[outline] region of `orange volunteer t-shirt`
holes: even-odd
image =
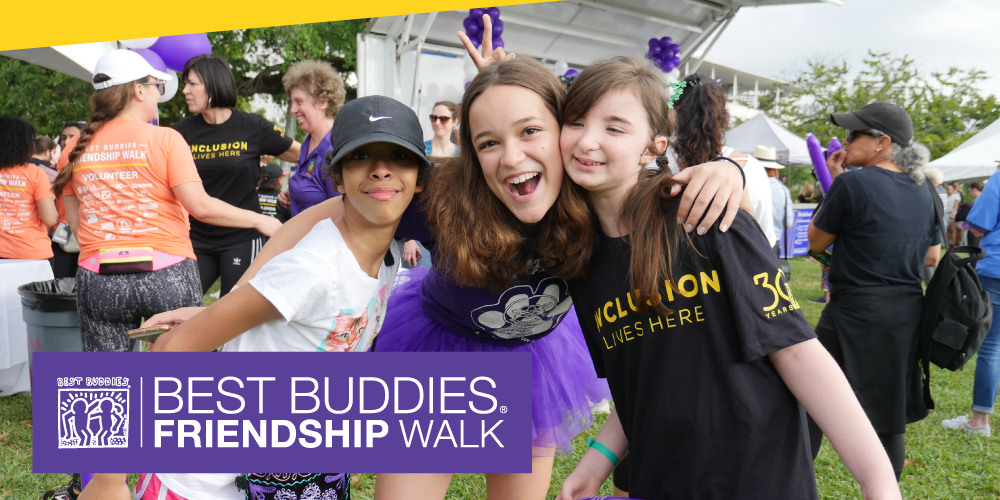
[[[150,247],[163,253],[195,259],[189,232],[188,214],[171,190],[178,185],[201,181],[188,146],[180,134],[172,129],[133,120],[108,121],[93,137],[74,165],[71,180],[64,189],[63,195],[75,195],[80,203],[80,227],[78,237],[81,262],[103,248]],[[69,155],[77,143],[75,139],[68,143],[58,165],[58,169],[66,168]]]
[[[11,259],[47,259],[53,257],[50,240],[45,225],[40,219],[37,200],[54,198],[52,188],[47,176],[40,168],[32,164],[24,164],[0,170],[0,257]]]

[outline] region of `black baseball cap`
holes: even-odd
[[[852,113],[837,113],[831,114],[831,121],[836,125],[849,130],[861,130],[876,129],[888,135],[894,143],[904,148],[910,146],[914,137],[912,119],[904,109],[897,105],[884,102],[873,102]]]
[[[332,154],[329,164],[334,165],[345,156],[356,149],[365,145],[378,142],[387,142],[403,147],[415,154],[425,166],[432,165],[425,155],[422,127],[414,111],[400,102],[388,97],[375,95],[358,98],[346,103],[337,114],[331,134]]]
[[[283,177],[284,173],[280,165],[273,163],[271,163],[262,168],[262,177],[267,181]]]

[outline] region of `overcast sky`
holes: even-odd
[[[869,49],[913,57],[922,73],[943,71],[951,66],[984,70],[991,78],[980,86],[985,92],[1000,96],[1000,0],[844,0],[844,7],[823,3],[742,9],[707,57],[711,61],[770,77],[779,77],[797,67],[804,67],[806,59],[819,55],[846,57],[851,68],[856,70]]]

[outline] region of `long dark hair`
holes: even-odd
[[[725,95],[720,85],[707,75],[701,74],[693,74],[685,78],[687,85],[675,104],[677,127],[677,134],[673,147],[677,154],[680,168],[706,163],[719,154],[724,146],[723,137],[728,127],[729,116],[725,107],[726,103]]]
[[[0,117],[0,170],[28,163],[32,156],[34,149],[35,129],[33,125],[25,120],[15,116],[7,115]]]
[[[461,148],[460,157],[447,159],[438,169],[425,195],[425,209],[428,214],[428,226],[435,238],[438,251],[437,268],[446,271],[450,278],[459,284],[497,290],[502,290],[529,277],[531,266],[526,249],[529,235],[535,228],[534,250],[541,255],[546,270],[564,277],[582,276],[586,272],[587,261],[576,256],[584,249],[592,246],[595,237],[587,199],[574,189],[568,177],[564,175],[560,193],[555,203],[538,223],[531,225],[522,222],[500,201],[487,184],[474,146],[470,126],[463,125],[460,129]],[[566,91],[554,74],[538,62],[528,58],[520,58],[488,66],[475,77],[466,91],[460,108],[462,124],[468,124],[470,105],[490,87],[501,85],[522,87],[538,95],[557,119],[562,116]]]

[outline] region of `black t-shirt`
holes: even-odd
[[[967,218],[969,213],[973,207],[977,199],[973,199],[969,201],[962,203],[959,207],[957,211],[955,220],[959,222],[964,222]]]
[[[924,263],[929,247],[940,243],[940,232],[937,225],[931,190],[924,184],[918,185],[904,172],[895,172],[874,166],[844,173],[836,178],[813,222],[816,228],[837,236],[834,246],[829,278],[830,284],[857,287],[866,286],[920,284],[923,280]]]
[[[633,309],[628,276],[630,248],[623,239],[603,237],[587,278],[570,281],[571,294],[599,377],[606,377],[631,450],[630,496],[646,499],[817,499],[804,412],[766,356],[776,351],[816,337],[799,309],[775,256],[759,226],[749,213],[741,211],[728,232],[722,234],[715,227],[702,237],[693,237],[693,248],[682,249],[673,269],[676,290],[661,289],[665,304],[673,313],[667,317],[642,315]]]
[[[260,207],[263,214],[277,219],[283,223],[287,222],[291,217],[290,208],[285,206],[278,201],[279,191],[258,191],[258,198]]]
[[[256,187],[261,174],[260,155],[280,155],[290,148],[294,139],[285,135],[280,128],[259,115],[233,110],[230,118],[221,124],[209,125],[200,114],[175,123],[173,128],[179,132],[190,146],[197,168],[207,194],[234,206],[260,213]],[[203,223],[191,217],[190,237],[196,249],[231,245],[249,241],[262,235],[252,228],[226,228]]]

